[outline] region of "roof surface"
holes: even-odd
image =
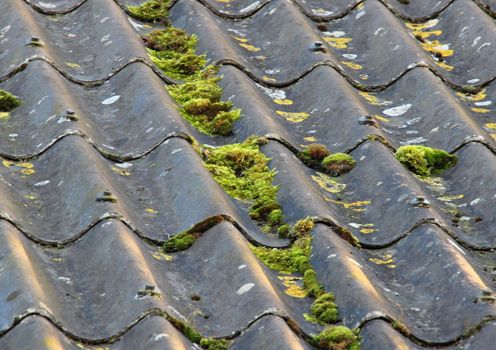
[[[271,136],[262,151],[272,159],[269,166],[277,171],[278,199],[289,223],[308,216],[316,217],[311,262],[326,289],[334,293],[343,325],[360,328],[363,349],[422,349],[436,346],[448,349],[492,349],[496,340],[496,255],[496,178],[496,83],[495,0],[402,1],[390,0],[345,1],[299,0],[242,1],[238,0],[179,0],[172,5],[169,18],[173,25],[199,36],[198,52],[205,52],[210,62],[221,64],[223,96],[244,111],[230,137],[211,137],[200,134],[182,117],[164,86],[169,80],[150,61],[140,36],[151,28],[125,14],[125,6],[143,3],[137,0],[4,0],[0,17],[0,87],[20,97],[24,102],[0,123],[0,289],[0,349],[189,349],[194,345],[170,322],[171,318],[189,322],[204,336],[232,338],[231,349],[312,349],[306,336],[322,329],[304,318],[313,300],[288,296],[284,282],[253,255],[249,243],[283,248],[289,241],[265,235],[248,216],[244,205],[228,196],[207,171],[188,136],[210,145],[240,142],[252,134]],[[410,144],[424,144],[452,152],[459,157],[458,165],[427,181],[415,176],[395,159],[394,148]],[[334,180],[305,166],[293,153],[310,142],[322,143],[334,152],[348,152],[357,162],[356,169]],[[158,247],[171,236],[200,223],[208,229],[190,249],[170,255],[161,254]],[[362,248],[353,247],[336,232],[341,226],[356,235]],[[160,292],[159,298],[139,294],[147,285]],[[315,42],[324,42],[325,52],[311,50]],[[417,197],[425,197],[431,205],[415,206]],[[372,126],[360,121],[367,115],[376,116]],[[303,120],[294,123],[287,113],[299,113]],[[28,45],[33,37],[40,38],[44,46]],[[282,98],[294,101],[290,106],[273,102]],[[73,110],[79,120],[67,119],[67,110]],[[110,191],[113,201],[98,201]],[[29,175],[23,165],[15,160],[29,161]],[[438,41],[430,46],[425,37]]]

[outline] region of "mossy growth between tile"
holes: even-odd
[[[20,99],[12,94],[4,90],[0,89],[0,112],[9,112],[21,105],[22,103],[21,99]]]
[[[306,149],[298,153],[298,157],[302,160],[303,163],[310,167],[334,176],[340,176],[352,170],[355,166],[356,162],[350,155],[343,153],[337,153],[331,154],[327,147],[321,144],[311,144],[306,146]]]
[[[229,346],[230,342],[227,340],[219,338],[220,339],[209,337],[204,337],[196,330],[192,326],[185,322],[169,317],[168,316],[168,321],[180,332],[189,340],[194,343],[199,345],[202,349],[209,350],[227,350]]]
[[[204,338],[200,341],[200,345],[202,349],[211,350],[227,350],[229,346],[229,341],[228,341],[224,339],[218,339],[210,337],[211,338]]]
[[[283,214],[276,198],[278,187],[272,184],[275,172],[268,167],[269,158],[260,151],[260,146],[268,142],[263,138],[252,137],[241,143],[231,144],[215,148],[205,148],[202,153],[205,165],[215,179],[228,194],[237,199],[250,204],[249,214],[252,219],[261,223],[265,232],[276,231],[283,223]]]
[[[172,237],[165,242],[163,246],[163,251],[167,253],[171,252],[182,251],[187,249],[193,245],[198,238],[200,234],[198,233],[182,232]]]
[[[319,334],[313,337],[315,345],[324,350],[360,350],[360,339],[358,335],[356,330],[352,330],[346,327],[342,326],[333,326],[324,330]]]
[[[399,147],[395,153],[396,158],[410,170],[415,173],[421,176],[429,176],[438,174],[453,166],[457,163],[458,159],[457,157],[443,150],[417,145],[411,145]]]
[[[130,15],[137,19],[144,21],[151,22],[158,22],[166,20],[168,14],[169,0],[150,0],[138,6],[128,6],[127,9]]]
[[[209,135],[228,135],[232,133],[234,122],[241,117],[241,111],[233,108],[232,102],[221,102],[222,90],[218,84],[220,79],[217,75],[218,71],[216,67],[206,65],[206,56],[196,54],[198,37],[191,35],[178,28],[167,25],[166,29],[154,30],[142,37],[151,59],[168,77],[182,81],[178,84],[169,86],[168,91],[180,106],[180,113],[198,130]],[[151,0],[137,7],[128,7],[129,12],[138,19],[154,21],[160,18],[166,23],[168,1]]]

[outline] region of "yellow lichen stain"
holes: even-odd
[[[78,64],[77,63],[65,62],[66,65],[72,68],[80,68],[82,67]]]
[[[483,113],[481,114],[488,113],[492,110],[485,108],[477,108],[473,107],[475,108],[471,108],[471,110],[477,113]]]
[[[150,214],[155,214],[158,212],[152,208],[146,208],[145,211]]]
[[[493,133],[489,135],[492,137],[495,141],[496,139],[496,133]]]
[[[426,39],[430,37],[431,36],[438,36],[442,34],[442,32],[441,30],[429,31],[424,32],[424,31],[419,30],[415,30],[411,33],[417,37],[421,37],[422,39]]]
[[[317,173],[317,175],[311,175],[312,180],[321,188],[327,192],[332,193],[339,193],[343,191],[346,187],[346,185],[338,182],[330,177],[322,173]]]
[[[472,101],[480,101],[486,98],[487,94],[486,93],[486,89],[484,89],[475,94],[476,95],[461,93],[463,92],[457,92],[456,95],[457,95],[463,99],[465,100]]]
[[[353,40],[351,38],[341,37],[332,37],[327,36],[321,38],[326,42],[332,47],[338,49],[344,49],[348,48],[348,44]]]
[[[360,233],[365,234],[369,234],[373,233],[377,231],[376,229],[368,228],[362,228],[361,230],[360,228]]]
[[[386,254],[382,256],[384,257],[378,258],[369,258],[370,261],[378,265],[385,265],[390,268],[394,268],[397,266],[392,263],[394,263],[394,259],[392,255],[390,254]]]
[[[45,347],[49,350],[64,350],[64,348],[60,342],[59,339],[54,336],[46,336],[44,339],[44,343]]]
[[[10,168],[13,166],[20,168],[21,168],[20,173],[24,175],[30,175],[35,173],[34,165],[32,163],[24,162],[16,163],[12,161],[4,160],[3,159],[2,163],[5,167]]]
[[[273,102],[279,105],[292,105],[293,103],[293,101],[289,99],[274,99]]]
[[[350,68],[354,70],[360,70],[364,67],[359,64],[348,61],[341,61],[341,63]]]
[[[229,3],[232,1],[230,0],[216,0],[217,2],[224,3]]]
[[[24,199],[25,198],[29,200],[33,200],[37,199],[37,196],[28,194],[29,195],[24,195]]]
[[[445,63],[446,62],[435,61],[435,64],[444,69],[448,71],[452,71],[456,68],[450,65]]]
[[[305,298],[306,296],[306,291],[300,286],[296,283],[296,281],[300,281],[303,279],[301,277],[289,276],[278,276],[278,277],[282,282],[286,288],[285,293],[290,296],[297,298]]]
[[[308,136],[310,137],[304,137],[304,140],[310,142],[316,142],[316,138],[312,136]]]
[[[14,165],[14,162],[6,160],[3,160],[2,162],[3,166],[9,168],[13,165]]]
[[[489,129],[496,130],[496,123],[487,123],[486,122],[485,127]]]
[[[415,23],[405,22],[406,27],[412,30],[421,30],[429,28],[431,28],[437,25],[439,21],[438,19],[433,19],[423,23]]]
[[[359,91],[359,93],[369,104],[379,106],[383,106],[391,104],[391,102],[389,101],[378,98],[377,96],[371,93],[367,92]]]
[[[35,173],[36,171],[33,169],[22,169],[20,172],[24,175],[31,175]]]
[[[383,122],[390,122],[390,119],[379,115],[373,115],[374,119],[376,119]]]
[[[244,43],[248,42],[248,39],[247,38],[243,38],[232,35],[231,36],[231,37],[238,41],[242,43]]]
[[[152,254],[153,258],[160,261],[165,261],[169,262],[173,260],[173,256],[171,255],[166,254],[159,250],[158,250],[153,253]]]
[[[421,43],[422,48],[427,51],[432,53],[441,55],[443,57],[448,57],[453,55],[454,54],[454,50],[446,48],[444,48],[448,46],[444,44],[437,40],[432,40],[434,41],[428,41],[424,43]]]
[[[0,112],[0,120],[6,120],[10,117],[10,113],[8,112]]]
[[[274,82],[278,81],[275,79],[270,77],[264,76],[261,78],[265,81]]]
[[[363,9],[364,7],[364,2],[363,2],[359,4],[356,8],[359,10]]]
[[[242,47],[251,52],[259,52],[261,49],[257,47],[250,44],[242,43],[237,44]]]
[[[310,115],[306,112],[288,112],[277,110],[276,113],[280,116],[284,117],[286,120],[294,123],[298,123],[303,121],[307,119]]]
[[[462,199],[464,198],[464,194],[458,194],[454,195],[447,195],[438,197],[438,200],[445,202],[450,202],[456,200]]]
[[[364,74],[360,74],[359,77],[363,80],[368,80],[368,75]]]
[[[367,206],[372,202],[370,201],[365,201],[347,202],[339,201],[331,199],[326,197],[325,200],[341,206],[346,209],[350,209],[357,212],[362,212],[366,210],[366,206]]]
[[[117,167],[112,167],[112,170],[118,174],[122,175],[123,176],[130,176],[131,174],[128,170],[119,168]]]
[[[54,262],[62,262],[65,260],[61,258],[52,258],[51,260]]]

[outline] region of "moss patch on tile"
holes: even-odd
[[[232,102],[221,102],[222,90],[218,84],[220,79],[217,75],[218,71],[216,67],[206,65],[206,56],[196,54],[198,36],[188,34],[184,30],[170,26],[152,31],[142,37],[151,59],[161,71],[169,77],[181,81],[176,85],[172,85],[167,88],[170,94],[180,106],[180,113],[198,130],[209,135],[228,135],[232,133],[234,122],[241,117],[241,110],[233,109]],[[161,19],[166,23],[168,1],[151,0],[138,7],[128,7],[129,12],[138,19],[153,21]]]
[[[166,20],[168,14],[169,0],[150,0],[138,6],[128,6],[127,9],[130,15],[139,20],[150,22],[158,22]]]
[[[403,146],[398,148],[395,154],[396,158],[410,170],[415,173],[422,176],[428,176],[438,174],[451,167],[457,163],[458,159],[455,155],[450,154],[443,150],[417,145],[410,145],[408,146]]]
[[[324,330],[313,338],[315,345],[324,350],[356,350],[360,349],[360,339],[356,331],[355,331],[343,326],[334,326],[328,328]]]
[[[165,242],[163,246],[163,251],[167,253],[172,252],[182,251],[187,249],[193,245],[199,236],[199,233],[182,232],[172,237]]]
[[[211,338],[204,338],[200,341],[200,345],[202,349],[211,350],[227,350],[229,346],[229,341],[228,341],[224,339],[218,339],[210,337]]]
[[[206,148],[203,152],[204,163],[215,179],[228,194],[237,199],[246,202],[250,204],[249,214],[252,219],[257,221],[264,225],[264,230],[269,231],[276,230],[283,222],[283,215],[276,198],[278,187],[272,184],[275,172],[268,167],[269,158],[265,154],[260,151],[260,146],[268,142],[262,138],[249,138],[245,142],[227,145],[215,148]]]
[[[11,111],[22,104],[22,100],[12,94],[4,90],[0,89],[0,112],[9,112]]]
[[[311,144],[306,146],[306,149],[298,153],[298,156],[303,163],[310,167],[319,171],[324,172],[333,176],[339,176],[348,172],[354,168],[356,164],[355,160],[350,155],[343,153],[336,153],[332,154],[325,145],[319,144]]]

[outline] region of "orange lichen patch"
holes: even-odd
[[[303,121],[307,119],[310,115],[306,112],[289,112],[281,111],[277,110],[276,113],[280,116],[284,117],[287,120],[294,123],[298,123]]]
[[[367,92],[359,91],[359,94],[370,104],[380,106],[384,105],[388,105],[391,103],[388,101],[386,101],[379,98],[375,95],[371,93]]]
[[[426,39],[432,36],[438,36],[442,34],[442,30],[428,31],[425,32],[420,30],[415,30],[411,33],[417,38],[419,38]]]
[[[379,115],[373,115],[373,118],[383,122],[387,122],[386,123],[390,121],[390,119]]]
[[[443,62],[436,61],[435,64],[444,69],[448,71],[452,71],[456,68]]]
[[[311,177],[314,182],[321,188],[325,191],[331,193],[339,193],[343,191],[346,187],[346,185],[338,182],[330,177],[322,173],[317,173],[317,175],[312,175]]]
[[[441,55],[443,57],[448,57],[453,55],[454,54],[454,50],[450,49],[448,44],[444,44],[437,40],[432,40],[434,41],[428,41],[424,43],[421,43],[422,48],[427,51],[437,55]]]
[[[261,78],[265,81],[274,82],[278,81],[275,79],[270,77],[264,76]]]
[[[128,170],[124,169],[123,169],[116,167],[113,166],[111,169],[118,174],[124,176],[130,176],[131,174]]]
[[[478,108],[474,107],[472,108],[471,109],[471,110],[477,113],[483,113],[481,114],[488,113],[492,110],[485,108]]]
[[[341,37],[333,37],[326,36],[321,38],[326,42],[332,47],[338,49],[344,49],[348,48],[348,44],[353,40],[351,38]]]
[[[439,21],[438,19],[433,19],[423,23],[412,23],[406,22],[405,24],[408,29],[415,30],[421,30],[434,27],[436,25],[440,22]]]
[[[455,94],[465,100],[472,101],[480,101],[486,98],[487,94],[486,93],[486,89],[484,89],[473,95],[472,94],[468,94],[460,92],[458,92]]]
[[[231,36],[231,37],[238,41],[242,43],[244,43],[248,42],[248,39],[246,38],[239,37],[232,35]]]
[[[307,293],[306,292],[301,286],[297,284],[297,281],[301,281],[303,277],[298,277],[287,275],[289,276],[278,276],[278,277],[282,282],[286,288],[285,291],[286,294],[296,298],[305,298]]]
[[[364,67],[359,64],[348,61],[341,61],[342,64],[352,69],[356,70],[360,70]]]
[[[239,43],[239,47],[240,46],[251,52],[257,52],[261,50],[261,49],[257,47],[250,44],[244,43]]]
[[[392,263],[394,263],[394,259],[392,255],[390,254],[386,254],[379,258],[369,258],[369,262],[370,261],[378,265],[385,265],[390,268],[394,268],[397,266]]]
[[[293,101],[289,99],[274,99],[273,102],[279,105],[292,105],[293,103]]]

